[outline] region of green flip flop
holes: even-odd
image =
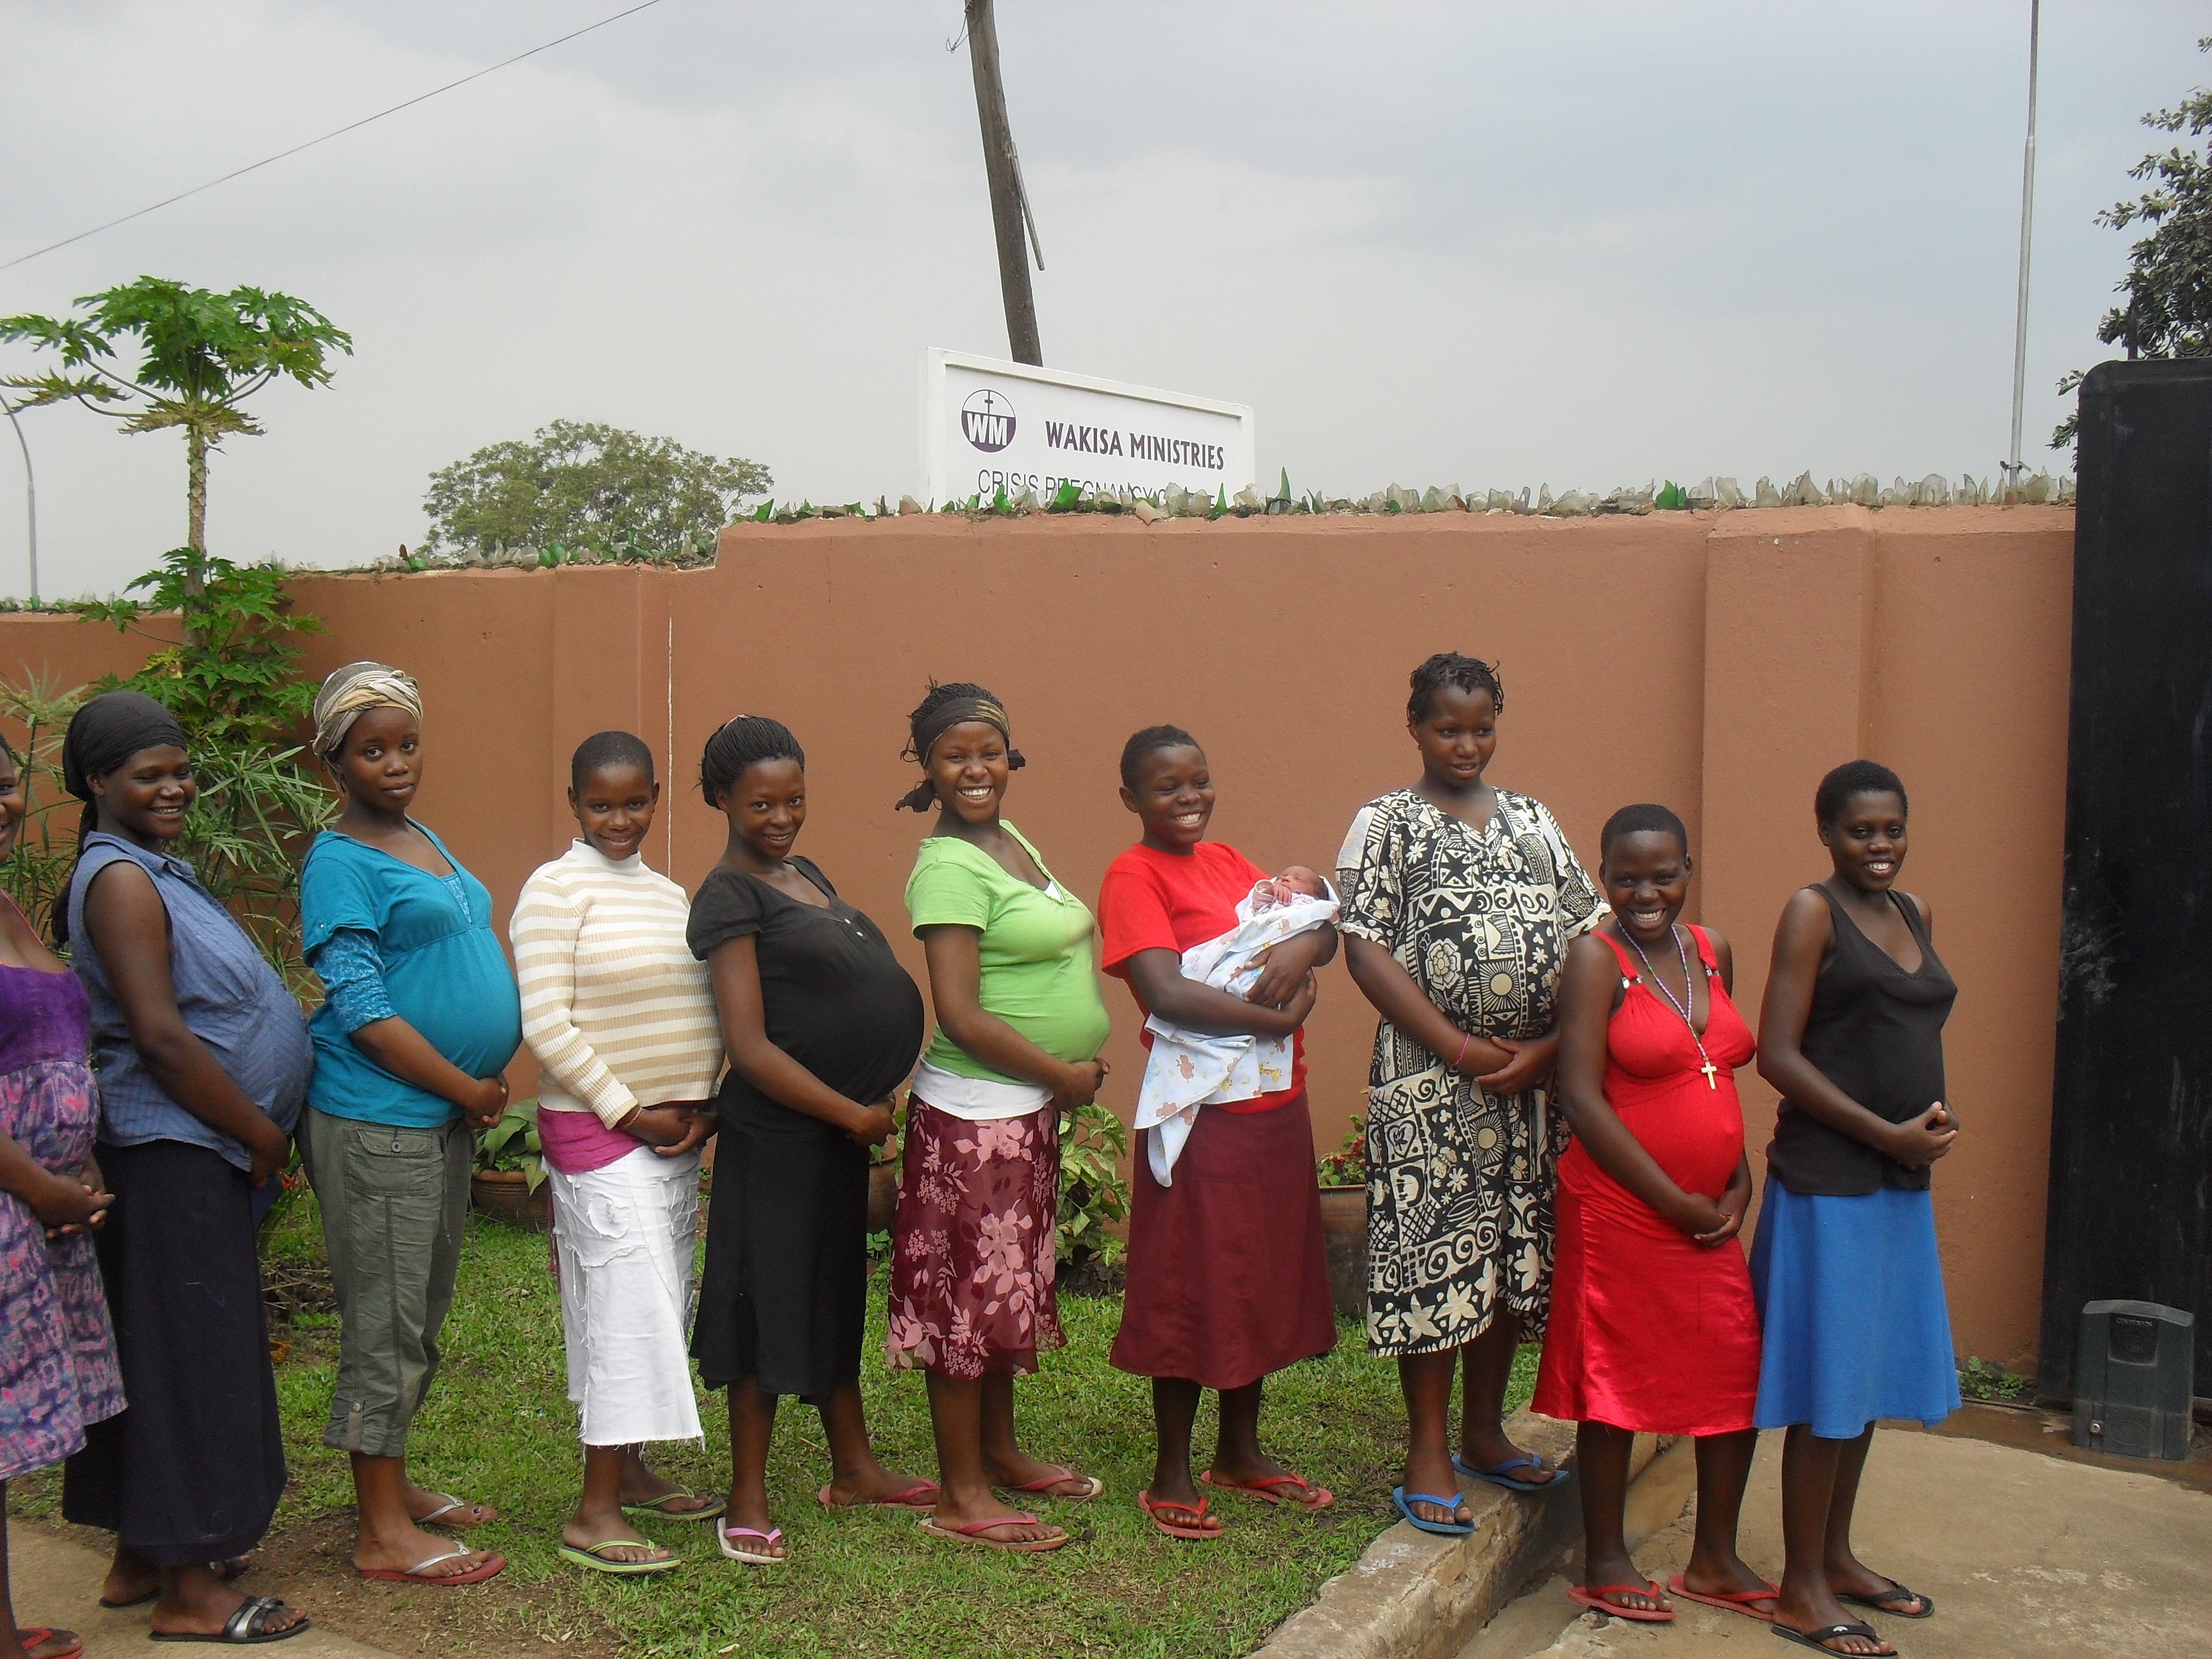
[[[576,1547],[563,1541],[557,1551],[562,1559],[583,1569],[614,1576],[646,1576],[674,1570],[684,1565],[680,1558],[656,1546],[641,1545],[638,1540],[613,1539],[587,1547]],[[604,1552],[621,1548],[635,1548],[642,1547],[655,1552],[646,1561],[608,1559]]]
[[[722,1516],[726,1508],[726,1499],[719,1498],[710,1499],[705,1507],[692,1509],[675,1509],[669,1506],[682,1502],[695,1501],[707,1495],[680,1490],[669,1492],[648,1502],[623,1504],[623,1513],[630,1516],[682,1522],[705,1522]]]

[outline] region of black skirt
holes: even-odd
[[[869,1155],[847,1135],[813,1118],[778,1107],[765,1107],[723,1120],[714,1170],[703,1273],[691,1350],[704,1385],[713,1390],[748,1377],[765,1395],[795,1395],[817,1407],[860,1375],[868,1279],[866,1237]]]
[[[117,1532],[122,1543],[159,1568],[231,1559],[254,1548],[268,1528],[287,1479],[246,1176],[210,1150],[162,1139],[136,1146],[99,1146],[96,1157],[115,1203],[96,1239],[127,1403],[122,1413],[88,1428],[85,1448],[65,1463],[63,1509],[66,1520]]]

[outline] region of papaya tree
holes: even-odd
[[[351,337],[313,307],[292,296],[244,285],[221,294],[169,279],[143,276],[135,282],[76,299],[73,312],[60,318],[27,313],[0,319],[0,342],[24,342],[59,356],[58,368],[46,373],[10,375],[0,382],[28,394],[22,404],[35,405],[75,400],[119,421],[126,434],[178,428],[185,438],[187,469],[184,592],[197,599],[205,576],[207,487],[210,454],[232,434],[258,435],[264,431],[242,405],[279,376],[313,388],[329,383],[332,352],[351,353]],[[127,368],[118,354],[135,347],[138,360]]]

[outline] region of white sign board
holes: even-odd
[[[923,363],[922,459],[926,492],[933,505],[979,495],[987,502],[1002,488],[1011,497],[1030,489],[1046,501],[1066,482],[1096,489],[1155,494],[1172,483],[1215,497],[1255,483],[1256,462],[1250,407],[932,348]]]

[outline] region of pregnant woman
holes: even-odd
[[[786,1539],[769,1515],[765,1472],[780,1396],[795,1395],[821,1413],[832,1474],[818,1498],[823,1508],[930,1507],[938,1494],[933,1483],[883,1468],[870,1445],[859,1382],[868,1283],[866,1237],[869,1153],[893,1128],[891,1095],[911,1071],[925,1032],[921,996],[874,921],[842,898],[819,866],[793,851],[807,816],[804,753],[790,731],[775,720],[741,714],[709,738],[702,760],[702,793],[728,822],[726,849],[694,898],[688,927],[690,950],[708,965],[730,1066],[720,1095],[720,1140],[693,1352],[707,1387],[727,1389],[733,1472],[720,1548],[727,1559],[767,1566],[786,1558]]]
[[[979,684],[934,684],[911,716],[908,750],[926,775],[899,805],[939,817],[920,848],[905,895],[913,929],[924,944],[938,1026],[910,1095],[890,1287],[888,1357],[894,1366],[926,1366],[943,1494],[928,1528],[938,1537],[1022,1553],[1060,1548],[1070,1534],[998,1499],[991,1489],[1081,1501],[1103,1491],[1098,1479],[1028,1456],[1016,1443],[1012,1379],[1063,1342],[1054,1301],[1060,1115],[1095,1099],[1107,1069],[1096,1057],[1111,1028],[1097,981],[1091,914],[1001,812],[1011,773],[1022,765],[1003,706]]]
[[[1907,849],[1907,805],[1904,784],[1891,769],[1863,759],[1835,769],[1819,785],[1814,805],[1817,831],[1832,860],[1831,875],[1791,897],[1778,926],[1761,1017],[1759,1070],[1782,1095],[1751,1265],[1765,1328],[1757,1426],[1787,1429],[1782,1474],[1785,1565],[1775,1629],[1790,1641],[1844,1655],[1887,1655],[1893,1650],[1840,1601],[1909,1620],[1929,1616],[1933,1601],[1869,1568],[1854,1555],[1850,1534],[1857,1489],[1878,1418],[1935,1423],[1959,1407],[1960,1395],[1933,1216],[1930,1167],[1953,1147],[1959,1128],[1947,1091],[1942,1034],[1958,989],[1932,945],[1933,915],[1924,900],[1895,890]]]
[[[17,1625],[9,1593],[6,1551],[7,1481],[62,1461],[82,1448],[86,1426],[117,1414],[125,1402],[90,1230],[100,1225],[113,1199],[85,1180],[98,1116],[96,1089],[88,1065],[89,1010],[85,991],[68,966],[46,947],[12,900],[0,894],[0,1328],[7,1335],[0,1352],[0,1659],[63,1659],[82,1649],[73,1632]],[[0,737],[0,860],[13,853],[26,808],[21,766],[11,747]]]
[[[1669,808],[1647,804],[1621,808],[1603,828],[1600,877],[1613,916],[1571,946],[1561,980],[1557,1096],[1576,1137],[1560,1164],[1553,1308],[1533,1408],[1578,1425],[1577,1458],[1585,1534],[1583,1584],[1570,1593],[1580,1603],[1629,1621],[1669,1622],[1675,1616],[1657,1586],[1636,1572],[1624,1538],[1624,1506],[1635,1433],[1695,1437],[1698,1473],[1696,1544],[1685,1571],[1669,1583],[1676,1595],[1761,1619],[1771,1619],[1776,1592],[1737,1556],[1736,1522],[1755,1445],[1752,1419],[1759,1364],[1759,1334],[1747,1265],[1735,1237],[1752,1199],[1735,1071],[1754,1056],[1753,1037],[1730,1000],[1733,953],[1722,935],[1679,922],[1692,869],[1685,826]]]

